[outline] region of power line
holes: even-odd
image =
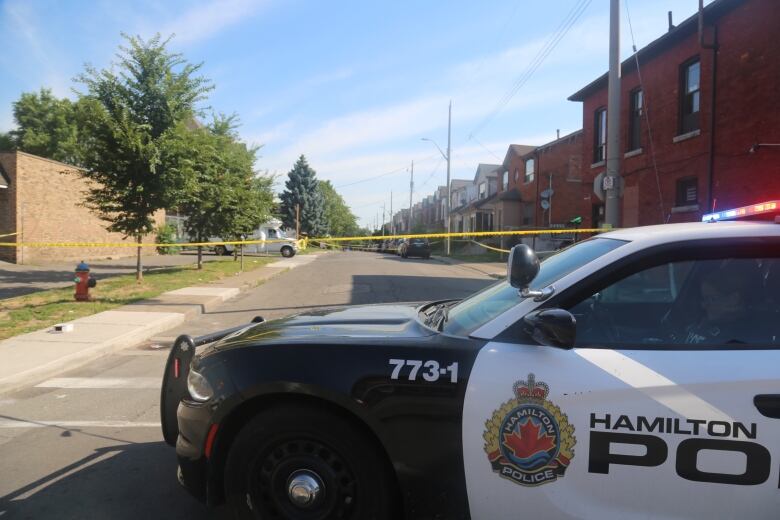
[[[505,94],[498,102],[493,110],[469,135],[469,140],[473,138],[489,123],[494,119],[528,81],[543,63],[573,26],[589,6],[592,0],[578,0],[546,43],[539,51]]]
[[[377,175],[365,178],[360,180],[345,184],[334,186],[335,190],[336,189],[342,188],[366,182],[387,176],[407,170],[408,166],[404,165],[394,170],[390,171]],[[415,159],[415,161],[420,162],[424,162],[436,157],[436,155],[430,155],[426,157],[421,159]]]

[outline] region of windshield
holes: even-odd
[[[518,290],[504,280],[498,282],[462,301],[450,309],[443,331],[453,335],[465,336],[501,314],[521,301]],[[582,266],[626,243],[620,240],[601,238],[594,238],[571,246],[542,261],[539,273],[530,286],[533,290],[546,287]]]

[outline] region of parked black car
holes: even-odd
[[[428,239],[422,238],[414,238],[410,239],[405,239],[401,245],[400,255],[404,258],[415,257],[419,257],[428,259],[431,255],[431,249]]]

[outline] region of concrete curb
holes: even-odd
[[[283,265],[279,262],[246,272],[234,278],[226,278],[209,285],[187,287],[161,294],[157,297],[71,321],[74,326],[73,332],[57,334],[48,329],[36,331],[0,341],[0,395],[9,394],[67,371],[77,369],[93,361],[116,351],[135,346],[179,325],[272,278],[315,259],[317,255],[311,255],[312,259]]]

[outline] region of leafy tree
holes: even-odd
[[[50,89],[41,88],[39,92],[23,93],[18,100],[13,103],[13,113],[17,128],[8,133],[12,146],[0,144],[1,148],[12,148],[70,164],[81,165],[81,159],[78,123],[81,106],[78,102],[75,103],[66,98],[60,99],[53,95]]]
[[[159,34],[144,42],[141,38],[123,35],[129,46],[120,48],[115,68],[100,70],[89,67],[77,80],[87,88],[81,99],[84,108],[81,130],[83,134],[83,176],[91,181],[85,204],[110,224],[108,229],[134,238],[138,242],[136,279],[142,280],[141,242],[154,228],[153,215],[159,210],[176,205],[186,194],[191,184],[190,170],[184,161],[190,151],[189,140],[183,137],[197,114],[195,106],[212,87],[206,79],[196,75],[201,66],[188,63],[180,54],[172,54],[166,48],[169,40],[161,41]]]
[[[357,218],[351,211],[340,194],[338,194],[330,181],[322,179],[319,183],[319,189],[322,194],[324,205],[324,214],[327,225],[327,232],[334,236],[353,236],[358,230]]]
[[[0,152],[5,151],[9,151],[15,149],[15,144],[12,138],[8,133],[4,133],[0,132]]]
[[[208,127],[188,131],[181,138],[190,140],[191,152],[184,161],[189,173],[189,189],[179,209],[188,217],[184,224],[188,234],[198,242],[207,242],[212,236],[230,240],[238,239],[243,235],[249,234],[261,223],[269,218],[273,200],[272,186],[273,178],[265,176],[256,176],[253,170],[257,148],[247,146],[238,140],[235,116],[215,116],[213,123]],[[202,268],[202,247],[198,246],[198,268]]]
[[[300,206],[300,232],[313,236],[319,236],[326,232],[326,224],[324,212],[324,203],[315,171],[309,165],[302,154],[288,175],[288,179],[285,184],[286,190],[280,195],[281,203],[280,210],[283,222],[286,227],[296,229],[296,205]]]

